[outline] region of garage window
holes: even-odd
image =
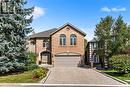
[[[76,39],[77,39],[75,34],[71,34],[70,39],[70,45],[76,45]]]
[[[60,45],[66,45],[66,35],[65,34],[61,34],[60,37]]]

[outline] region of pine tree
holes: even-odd
[[[12,72],[20,71],[25,69],[27,61],[26,43],[26,39],[25,39],[28,33],[29,33],[33,30],[32,29],[30,26],[31,21],[32,23],[32,18],[31,14],[32,14],[34,8],[26,8],[24,7],[27,2],[24,0],[1,0],[0,3],[1,4],[0,7],[0,74],[2,74]],[[29,18],[26,17],[29,16]]]
[[[114,25],[113,30],[114,38],[115,38],[113,43],[112,46],[112,53],[115,54],[123,54],[127,52],[125,52],[126,50],[127,44],[126,43],[128,42],[129,38],[129,31],[127,27],[127,22],[126,24],[123,20],[123,17],[121,16],[119,16],[115,22]]]
[[[96,39],[98,43],[98,47],[96,51],[97,55],[99,55],[101,62],[103,61],[104,62],[105,57],[107,60],[108,61],[111,56],[114,55],[120,54],[124,54],[128,53],[128,45],[130,48],[130,44],[128,43],[130,39],[130,27],[126,25],[128,24],[126,23],[125,23],[122,16],[120,16],[116,19],[111,18],[113,17],[108,16],[104,18],[101,18],[101,19],[100,23],[96,25],[95,35],[95,39]],[[103,63],[102,66],[104,66]]]
[[[110,52],[111,52],[110,48],[111,40],[111,32],[113,25],[114,19],[110,16],[106,16],[108,17],[102,18],[101,19],[100,23],[96,25],[95,34],[95,39],[97,40],[98,46],[96,52],[100,59],[101,65],[103,68],[105,65],[106,64],[106,68],[107,67],[107,63],[106,63],[103,62],[106,61],[107,61],[109,57]]]

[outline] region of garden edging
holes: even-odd
[[[42,79],[39,83],[40,83],[44,84],[47,79],[49,76],[51,72],[50,68],[49,70],[48,68],[49,72],[48,70],[46,77]]]
[[[101,72],[98,70],[96,69],[92,69],[102,74],[115,80],[124,84],[128,85],[128,83],[119,79],[107,74],[103,72]]]

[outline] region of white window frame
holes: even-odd
[[[60,41],[59,42],[61,46],[65,46],[66,44],[66,35],[65,34],[61,34],[60,37]]]
[[[43,48],[48,48],[48,42],[44,41],[43,42]]]
[[[75,34],[71,34],[70,37],[70,45],[72,45],[72,46],[77,44],[77,38]]]

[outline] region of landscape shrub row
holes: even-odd
[[[114,69],[123,74],[129,74],[130,72],[130,56],[126,55],[116,55],[112,56],[109,60],[109,64],[112,69]]]

